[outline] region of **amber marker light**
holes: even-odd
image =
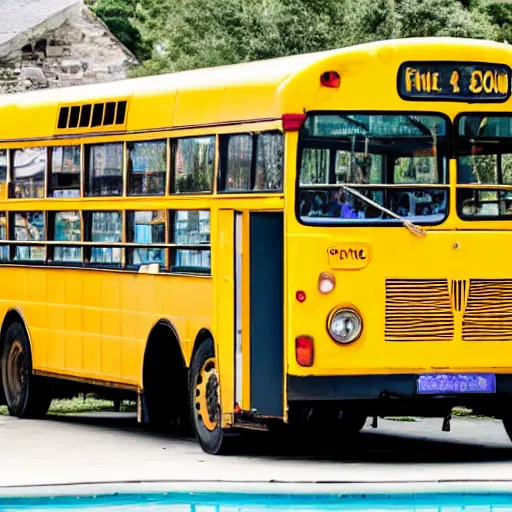
[[[334,290],[336,285],[336,281],[335,276],[331,273],[327,272],[323,272],[319,274],[318,283],[318,288],[319,292],[325,295],[329,294]]]

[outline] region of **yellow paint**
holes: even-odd
[[[284,375],[325,375],[427,372],[442,368],[465,371],[489,370],[512,371],[512,353],[508,343],[463,342],[457,325],[453,340],[433,343],[397,343],[385,341],[385,278],[420,279],[458,279],[511,277],[509,259],[512,243],[509,223],[482,220],[477,223],[460,220],[453,206],[444,224],[427,229],[427,238],[415,238],[405,227],[311,227],[300,225],[294,214],[298,133],[287,133],[285,143],[285,189],[282,194],[230,194],[207,194],[175,196],[62,199],[6,199],[7,183],[0,184],[0,211],[54,210],[95,210],[210,209],[211,217],[212,277],[167,275],[121,271],[0,265],[0,320],[12,308],[18,309],[26,320],[33,349],[35,370],[60,375],[142,387],[142,363],[146,341],[154,324],[164,318],[176,328],[185,359],[189,365],[194,341],[202,328],[213,332],[219,372],[223,427],[232,424],[234,406],[234,211],[243,211],[243,311],[243,408],[250,407],[249,228],[249,211],[285,211]],[[263,62],[257,62],[98,85],[0,96],[0,150],[42,146],[83,145],[103,142],[156,140],[187,136],[255,132],[282,129],[280,118],[285,113],[338,110],[442,112],[452,119],[461,112],[510,112],[510,102],[465,104],[458,102],[402,101],[397,92],[397,73],[404,61],[480,61],[510,65],[512,56],[510,46],[484,41],[449,39],[413,39],[372,44]],[[129,101],[126,122],[121,128],[56,130],[59,106],[125,100]],[[363,316],[364,330],[359,341],[345,348],[333,342],[326,330],[326,319],[336,306],[354,306]],[[315,366],[304,369],[295,363],[294,339],[298,335],[311,335],[315,341]],[[437,73],[422,78],[410,68],[406,74],[408,90],[440,91]],[[508,76],[483,74],[474,76],[474,87],[503,93],[509,86]],[[335,273],[336,289],[325,297],[317,291],[318,275],[325,270]],[[327,70],[339,71],[341,82],[339,90],[320,87],[319,76]],[[365,258],[339,260],[340,251],[351,249],[365,253]],[[296,290],[305,290],[308,299],[301,305],[295,299]],[[455,161],[450,161],[450,181],[455,183]],[[450,83],[456,93],[460,83],[453,75]],[[454,205],[455,187],[450,184],[450,202]]]

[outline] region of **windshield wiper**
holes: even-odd
[[[388,209],[375,202],[354,189],[345,185],[340,185],[340,188],[353,195],[361,200],[393,218],[400,221],[410,232],[416,236],[421,238],[426,237],[426,231],[420,227]]]

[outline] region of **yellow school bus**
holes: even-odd
[[[380,42],[321,53],[88,86],[0,97],[0,308],[3,388],[10,415],[35,418],[46,414],[52,397],[98,388],[118,397],[136,397],[139,421],[164,427],[186,425],[188,418],[204,451],[216,454],[227,450],[235,432],[306,424],[351,434],[361,429],[368,417],[405,414],[444,418],[445,431],[454,405],[501,417],[512,432],[510,399],[512,392],[512,232],[512,120],[510,101],[512,49],[506,45],[482,41],[440,38]]]

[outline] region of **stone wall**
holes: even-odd
[[[18,92],[43,88],[54,88],[111,81],[125,78],[129,68],[137,64],[136,58],[111,34],[105,24],[93,15],[84,5],[60,26],[38,37],[0,61],[0,93]]]

